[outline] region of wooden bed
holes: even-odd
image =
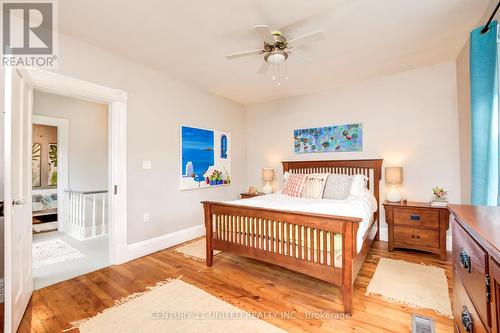
[[[379,213],[375,212],[371,223],[365,236],[361,250],[357,253],[356,237],[359,224],[363,219],[352,217],[347,217],[268,209],[225,203],[203,201],[206,232],[207,267],[211,267],[213,263],[213,251],[217,250],[251,258],[281,266],[333,284],[341,288],[343,294],[344,312],[351,313],[353,283],[364,261],[373,240],[379,238]],[[282,162],[284,172],[309,174],[311,173],[362,174],[369,178],[368,187],[375,197],[379,208],[379,186],[381,175],[382,159],[366,160],[295,161]],[[336,262],[334,249],[341,238],[342,250],[341,268]]]

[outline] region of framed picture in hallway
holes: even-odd
[[[48,145],[48,185],[51,186],[57,186],[57,176],[58,154],[58,145],[54,143]]]
[[[32,187],[40,187],[41,185],[41,144],[39,143],[33,143],[32,148]]]
[[[207,129],[186,126],[180,126],[180,190],[186,190],[222,186],[231,184],[231,133]]]

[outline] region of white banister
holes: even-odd
[[[64,229],[68,231],[70,235],[79,240],[83,240],[95,238],[101,236],[106,235],[109,228],[107,226],[107,191],[103,190],[95,191],[82,191],[68,190],[69,206],[69,212],[68,221],[69,225]],[[91,205],[91,211],[88,213],[89,205]]]
[[[92,199],[93,203],[92,208],[92,238],[96,237],[96,194],[93,194]]]

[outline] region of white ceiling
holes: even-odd
[[[178,76],[206,90],[246,105],[322,90],[352,82],[455,59],[466,40],[469,32],[483,16],[491,0],[254,0],[70,0],[59,1],[59,22],[61,31],[129,59]],[[270,73],[258,76],[257,71],[262,61],[259,55],[231,60],[224,59],[226,54],[260,48],[262,43],[252,27],[258,24],[266,24],[281,31],[288,39],[317,30],[324,30],[326,39],[301,48],[302,54],[314,60],[310,63],[291,57],[288,64],[289,79],[280,86],[273,82]]]

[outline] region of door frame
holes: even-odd
[[[119,264],[127,261],[127,177],[126,169],[127,165],[127,102],[128,96],[127,92],[111,88],[36,68],[27,68],[26,70],[30,75],[34,89],[46,92],[96,102],[108,104],[108,208],[108,215],[110,230],[110,264]]]
[[[32,117],[32,125],[42,125],[57,127],[58,160],[57,195],[58,200],[57,213],[60,219],[68,219],[68,201],[65,192],[69,185],[69,168],[68,170],[69,163],[68,159],[69,145],[69,123],[67,119],[33,114]],[[64,225],[58,224],[58,230],[65,232]]]

